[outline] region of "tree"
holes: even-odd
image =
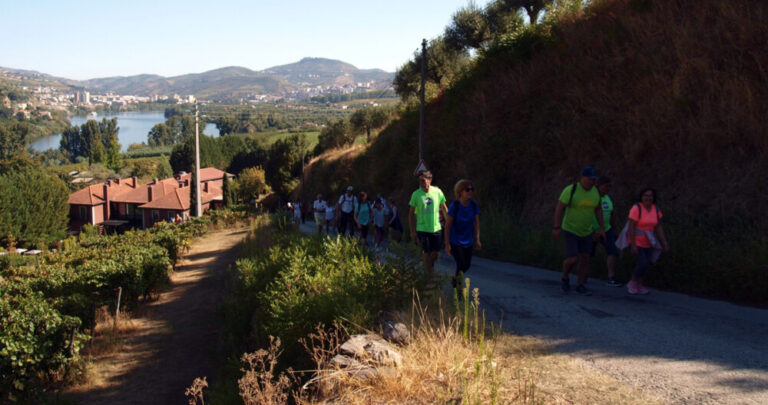
[[[171,145],[175,143],[176,138],[172,130],[169,126],[164,123],[160,123],[155,125],[154,125],[148,134],[148,144],[152,146]]]
[[[265,171],[259,167],[251,167],[243,170],[238,177],[238,187],[239,195],[242,200],[247,202],[251,199],[257,199],[261,195],[268,193],[270,189],[266,182]]]
[[[60,150],[67,155],[71,161],[75,161],[80,156],[87,158],[90,164],[107,162],[107,159],[111,159],[112,164],[119,166],[119,157],[120,145],[118,141],[118,137],[119,129],[116,118],[109,120],[105,118],[100,122],[93,120],[89,120],[79,127],[75,126],[64,131],[60,143]]]
[[[464,49],[471,48],[478,49],[484,46],[492,37],[489,25],[484,10],[477,7],[474,3],[470,3],[470,5],[457,11],[452,18],[452,23],[445,29],[445,42],[455,49]]]
[[[10,234],[17,240],[29,245],[53,234],[63,232],[66,228],[69,209],[68,202],[68,191],[65,183],[56,176],[48,174],[38,168],[31,167],[18,171],[10,172],[0,176],[0,205],[0,234],[3,238]]]
[[[306,137],[302,134],[277,140],[271,147],[269,151],[265,175],[268,185],[277,193],[283,197],[287,197],[290,193],[297,185],[303,168],[303,160],[306,155]]]
[[[7,126],[0,124],[0,160],[7,160],[24,152],[26,147],[27,140],[30,132],[30,126],[24,123],[12,123]]]
[[[222,178],[222,193],[223,203],[224,207],[227,207],[231,205],[231,197],[230,193],[231,193],[230,185],[229,176],[225,173]]]
[[[541,12],[545,10],[548,5],[554,2],[554,0],[500,0],[498,1],[511,8],[523,9],[529,17],[529,23],[534,26],[538,21]]]
[[[196,172],[194,169],[191,174],[190,185],[190,216],[197,216],[197,195],[198,191],[197,189]]]
[[[354,130],[360,133],[365,133],[367,142],[370,142],[371,130],[385,125],[388,119],[388,115],[383,108],[375,107],[365,107],[355,111],[350,118],[350,122]]]
[[[326,150],[352,144],[355,137],[350,128],[348,120],[343,119],[339,119],[330,122],[322,129],[318,139],[318,143],[315,148],[315,154],[318,154]]]
[[[450,84],[470,62],[469,52],[465,49],[457,49],[447,43],[443,37],[439,37],[430,41],[426,50],[427,57],[426,76],[426,82],[435,84],[439,88],[444,88]],[[420,88],[421,66],[422,55],[420,50],[414,53],[414,58],[401,67],[396,73],[393,83],[397,94],[406,99],[417,94]]]

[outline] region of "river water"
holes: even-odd
[[[121,150],[126,151],[131,143],[147,143],[147,136],[152,127],[157,124],[165,122],[164,112],[120,112],[122,113],[100,114],[95,118],[90,118],[100,121],[104,118],[110,119],[117,118],[119,127],[118,138],[121,144]],[[61,134],[56,134],[45,137],[36,140],[30,144],[33,150],[42,152],[48,149],[58,149],[60,144]],[[214,124],[206,124],[203,133],[209,136],[218,136],[219,132]],[[72,125],[83,125],[89,118],[86,117],[70,117],[70,121]]]

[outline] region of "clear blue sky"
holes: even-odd
[[[241,66],[256,70],[298,61],[304,57],[322,57],[342,60],[361,68],[377,68],[392,71],[407,61],[419,47],[422,38],[432,39],[441,33],[455,11],[468,4],[468,0],[325,0],[184,0],[32,0],[22,1],[0,0],[0,26],[5,38],[0,45],[0,66],[32,70],[73,79],[83,79],[151,73],[166,76],[200,72],[226,66]],[[490,0],[477,0],[476,5],[483,6]]]

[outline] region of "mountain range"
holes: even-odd
[[[60,83],[75,89],[83,89],[97,93],[111,92],[123,95],[152,96],[152,95],[193,94],[201,99],[218,100],[243,98],[256,94],[268,94],[275,95],[307,87],[352,85],[362,82],[391,83],[395,74],[378,69],[359,69],[352,65],[341,61],[322,58],[304,58],[298,62],[269,68],[261,71],[254,71],[244,67],[226,67],[204,72],[170,77],[148,74],[90,79],[81,81],[60,78],[36,72],[4,68],[0,68],[0,73],[10,73],[18,75],[31,75]]]

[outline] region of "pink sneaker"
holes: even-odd
[[[637,283],[633,280],[627,284],[627,287],[629,294],[638,294],[639,290],[638,291]]]
[[[649,294],[649,290],[642,285],[643,284],[638,284],[637,289],[637,293],[645,295],[645,294]]]

